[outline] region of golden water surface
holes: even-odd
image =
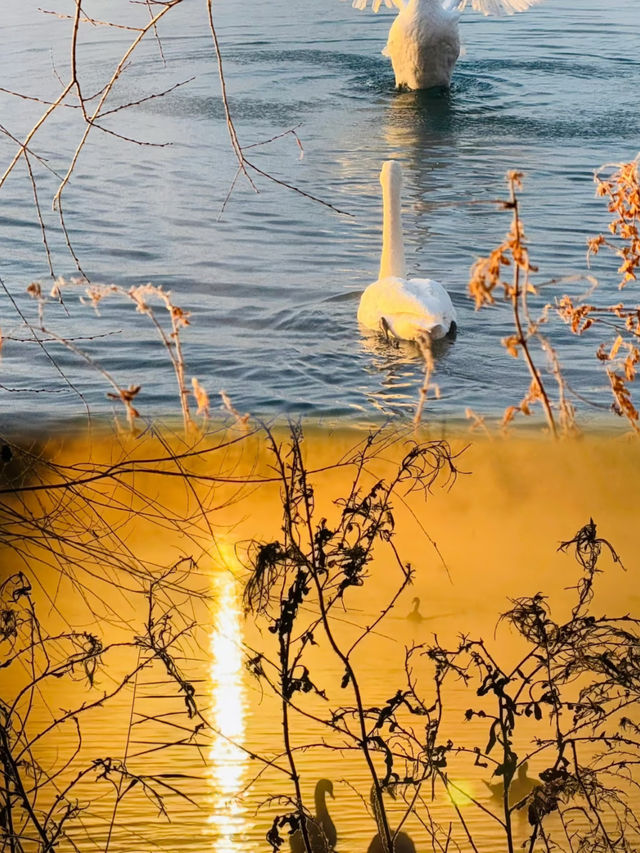
[[[278,646],[265,621],[244,615],[242,597],[252,540],[273,541],[282,537],[282,510],[276,461],[264,436],[219,434],[188,445],[148,437],[69,440],[29,447],[5,475],[3,579],[19,569],[29,576],[44,633],[57,638],[73,630],[94,633],[106,645],[91,685],[79,666],[23,695],[18,705],[31,738],[74,706],[96,703],[79,716],[80,729],[68,719],[35,741],[34,754],[48,773],[63,768],[52,784],[58,792],[76,772],[98,758],[125,762],[136,784],[114,772],[88,774],[74,791],[81,809],[69,831],[82,850],[268,851],[265,836],[275,816],[289,811],[294,793],[283,739],[281,703],[269,687]],[[405,650],[413,644],[438,642],[452,648],[461,634],[483,639],[496,660],[511,667],[525,650],[524,641],[499,616],[515,597],[544,592],[558,620],[568,617],[580,571],[572,555],[556,549],[592,518],[623,559],[624,569],[603,553],[592,611],[609,615],[637,614],[640,603],[637,558],[640,455],[636,441],[596,436],[553,444],[540,438],[487,440],[460,436],[449,439],[459,476],[437,480],[428,494],[401,487],[393,501],[395,549],[416,574],[391,611],[358,646],[352,658],[366,706],[380,706],[406,685]],[[328,803],[338,831],[337,851],[365,851],[377,829],[366,804],[371,778],[361,752],[313,718],[354,704],[353,692],[339,685],[345,670],[320,629],[305,658],[313,683],[327,695],[298,694],[289,732],[302,792],[311,810],[316,780],[329,777],[336,797]],[[451,796],[424,787],[421,793],[428,813],[442,828],[437,844],[414,814],[403,825],[419,850],[444,849],[448,832],[461,848],[491,851],[506,849],[498,820],[500,805],[490,773],[464,754],[450,758]],[[346,463],[364,436],[346,432],[307,434],[302,445],[315,499],[314,517],[335,525],[353,480],[354,466]],[[364,585],[346,593],[345,607],[331,617],[336,640],[344,648],[375,621],[402,582],[403,573],[386,543],[380,544]],[[440,740],[486,747],[486,724],[464,721],[464,710],[483,704],[459,678],[448,686]],[[121,685],[121,679],[152,655],[138,640],[151,626],[157,638],[177,637],[171,647],[180,676],[193,685],[195,706],[190,708],[183,688],[158,657]],[[414,435],[384,439],[375,459],[366,464],[363,484],[389,477]],[[516,748],[521,755],[533,752],[532,739],[552,732],[548,723],[524,719],[517,725]],[[29,681],[27,658],[0,674],[4,701]],[[415,673],[427,704],[433,700],[432,666],[416,657]],[[267,680],[259,680],[247,670],[246,659],[264,652]],[[534,754],[526,772],[534,782],[546,763]],[[525,814],[515,814],[515,835],[523,839],[528,831]],[[391,823],[401,821],[403,803],[390,802]],[[286,460],[288,436],[284,430],[274,438]],[[424,720],[412,718],[417,737],[424,737]],[[51,654],[61,653],[67,640],[55,639]],[[152,608],[148,591],[162,576]],[[310,605],[300,623],[314,618]],[[55,794],[43,789],[42,805]],[[407,619],[413,607],[423,618]]]

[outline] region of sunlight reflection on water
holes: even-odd
[[[207,822],[214,833],[214,850],[218,853],[232,853],[246,830],[245,808],[240,798],[245,783],[247,756],[237,744],[244,744],[246,723],[245,714],[246,697],[243,681],[242,618],[237,581],[229,571],[222,570],[213,575],[212,582],[215,606],[214,625],[210,643],[211,653],[210,679],[214,725],[217,731],[212,741],[208,756],[210,764],[209,777],[212,793],[210,814]]]

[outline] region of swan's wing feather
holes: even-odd
[[[410,279],[404,282],[404,290],[407,296],[417,307],[417,313],[427,312],[456,320],[456,313],[448,293],[444,287],[437,281],[430,279]]]
[[[383,1],[387,8],[397,7],[400,11],[404,8],[404,4],[403,0],[371,0],[371,8],[374,13],[378,13]],[[370,0],[353,0],[352,5],[355,9],[365,10]]]
[[[463,11],[469,5],[472,9],[485,15],[493,15],[497,16],[525,11],[543,0],[443,0],[443,5],[445,9]]]

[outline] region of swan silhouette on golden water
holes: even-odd
[[[329,779],[320,779],[316,784],[314,796],[315,804],[315,815],[311,818],[307,818],[306,825],[312,853],[330,853],[334,850],[337,839],[337,830],[329,814],[326,798],[327,795],[334,799],[333,784]],[[290,845],[292,853],[306,853],[303,834],[299,829],[290,835]]]
[[[380,175],[383,201],[383,226],[382,249],[378,280],[367,287],[361,296],[357,317],[361,325],[369,329],[382,332],[385,336],[405,340],[416,340],[425,335],[434,340],[455,335],[457,316],[448,293],[440,283],[431,279],[406,279],[406,273],[401,214],[402,169],[398,161],[387,161],[383,164]]]
[[[407,614],[407,620],[416,625],[421,623],[425,621],[425,617],[421,614],[419,610],[420,604],[420,598],[415,596],[412,600],[412,610]]]
[[[375,785],[371,785],[370,800],[378,832],[369,845],[366,853],[385,853],[385,846],[382,840],[384,833],[383,826],[376,794]],[[393,849],[394,853],[416,853],[415,844],[408,834],[402,831],[395,832],[390,828],[393,845]],[[394,800],[395,794],[392,787],[387,791]]]
[[[518,768],[517,774],[511,781],[509,787],[509,802],[511,806],[523,800],[540,782],[534,778],[527,776],[528,763],[525,760]],[[495,784],[490,783],[485,780],[485,784],[490,791],[492,797],[501,800],[503,799],[504,790],[504,786],[502,782]]]

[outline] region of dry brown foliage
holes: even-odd
[[[595,356],[604,364],[613,399],[612,410],[618,415],[627,419],[634,433],[640,436],[639,413],[633,401],[629,386],[636,378],[636,366],[640,360],[640,308],[619,303],[605,306],[589,303],[577,304],[566,294],[556,304],[558,314],[577,336],[596,326],[611,328],[615,336],[613,341],[600,343]],[[609,228],[610,236],[598,235],[588,240],[587,260],[604,248],[609,249],[621,262],[616,272],[622,276],[618,284],[620,291],[631,281],[637,281],[637,272],[640,267],[640,203],[639,156],[630,162],[603,166],[594,175],[597,196],[608,199],[608,210],[613,216]]]
[[[112,389],[107,395],[111,399],[120,400],[125,408],[129,429],[133,430],[140,413],[132,404],[141,390],[141,385],[132,384],[127,388],[123,387],[105,367],[94,360],[74,342],[55,333],[45,325],[45,307],[49,299],[61,300],[64,290],[80,290],[80,303],[91,306],[98,314],[101,301],[109,297],[116,296],[134,303],[137,312],[147,317],[157,333],[166,351],[174,372],[180,401],[185,432],[193,426],[189,401],[190,392],[187,386],[185,362],[180,332],[190,324],[189,313],[173,303],[171,292],[150,283],[127,288],[113,284],[90,283],[82,279],[65,279],[59,276],[47,295],[40,282],[32,282],[26,290],[38,304],[38,317],[40,330],[79,357],[103,376]],[[208,397],[197,379],[192,379],[193,394],[196,399],[198,414],[208,415]],[[158,303],[168,318],[168,324],[164,324],[153,302]]]
[[[522,188],[522,172],[510,171],[507,175],[510,199],[499,202],[500,208],[513,212],[509,230],[503,242],[486,257],[478,259],[472,267],[468,291],[474,300],[476,310],[495,303],[495,290],[502,290],[504,302],[511,306],[515,332],[501,341],[510,357],[517,358],[522,354],[531,378],[529,389],[519,404],[507,407],[502,420],[503,427],[507,426],[518,412],[530,416],[534,404],[538,403],[542,406],[550,432],[556,438],[558,431],[551,401],[543,381],[541,372],[534,360],[531,345],[536,340],[545,352],[553,351],[548,341],[540,334],[539,326],[547,321],[546,311],[536,320],[532,318],[528,302],[528,296],[537,293],[528,276],[538,268],[531,263],[523,224],[520,216],[517,192]],[[564,400],[564,384],[561,371],[555,372],[560,388],[560,395]],[[512,272],[510,278],[503,277],[503,268],[509,268]],[[572,414],[565,406],[564,411],[565,418]],[[554,364],[558,365],[557,358],[553,352]]]
[[[631,281],[637,281],[637,272],[640,267],[640,205],[639,156],[627,163],[605,165],[596,171],[594,178],[597,186],[597,195],[608,199],[608,210],[614,216],[608,228],[615,241],[599,234],[588,242],[588,255],[597,254],[604,245],[610,248],[622,261],[618,271],[622,276],[619,286],[621,290]],[[605,172],[609,173],[606,179],[600,176]]]
[[[512,171],[506,175],[511,198],[497,202],[500,208],[513,212],[510,228],[503,241],[485,257],[479,258],[471,269],[469,291],[477,310],[500,301],[511,307],[515,331],[501,341],[510,357],[525,359],[530,376],[529,388],[521,401],[506,408],[502,421],[503,428],[511,423],[517,414],[532,415],[536,403],[542,407],[552,435],[571,433],[577,430],[575,408],[569,396],[573,393],[564,377],[558,354],[548,338],[541,334],[541,326],[549,322],[551,307],[574,335],[581,335],[596,326],[608,336],[611,329],[613,337],[599,343],[595,356],[603,364],[613,399],[611,410],[628,421],[634,432],[640,435],[640,417],[629,387],[635,379],[640,358],[640,306],[621,302],[601,305],[592,295],[599,285],[599,281],[591,276],[590,301],[564,293],[551,305],[545,305],[536,319],[530,313],[529,298],[540,293],[529,277],[538,270],[531,262],[519,209],[518,191],[522,188],[522,173]],[[616,271],[623,277],[618,283],[619,290],[636,280],[640,262],[640,209],[639,156],[630,162],[605,166],[596,171],[597,195],[608,199],[608,211],[613,215],[608,236],[598,235],[588,241],[587,261],[605,247],[621,262]],[[544,381],[542,368],[534,359],[534,343],[546,357],[546,370],[555,380],[558,395],[552,400]],[[575,280],[574,276],[544,283],[553,284]]]

